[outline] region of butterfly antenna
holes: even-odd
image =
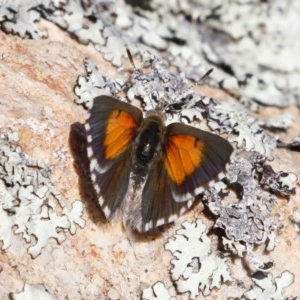
[[[199,80],[188,87],[186,89],[182,90],[178,97],[179,98],[175,97],[178,99],[180,99],[180,97],[184,95],[185,92],[191,89],[197,85],[201,83],[200,82],[207,78],[212,72],[213,72],[214,68],[212,68],[208,70]]]
[[[203,80],[207,77],[213,72],[214,68],[209,69],[201,78],[200,78],[198,82],[202,81]]]
[[[127,48],[126,47],[126,52],[129,60],[132,66],[135,70],[138,70],[134,63],[132,55],[129,49]]]
[[[214,68],[209,69],[197,82],[195,82],[191,87],[191,88],[199,84],[200,84],[200,82],[207,78],[208,77],[209,77],[212,72],[213,72]]]
[[[135,70],[137,72],[141,71],[137,68],[135,64],[131,53],[129,49],[127,48],[126,47],[126,52],[129,60],[132,66]],[[151,99],[150,94],[148,88],[145,86],[143,81],[141,81],[142,84],[149,98],[152,108],[154,109],[154,106],[152,102],[152,97]]]
[[[208,77],[210,76],[210,75],[214,70],[214,68],[209,69],[198,81],[197,81],[188,87],[188,89],[190,89],[201,83],[201,81],[202,81]]]

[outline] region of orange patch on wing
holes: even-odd
[[[184,135],[173,135],[168,138],[168,142],[166,151],[165,164],[167,172],[170,177],[172,181],[179,185],[184,182],[185,179],[194,172],[197,167],[201,164],[203,157],[204,150],[205,146],[203,141],[197,140],[194,136]]]
[[[105,159],[113,159],[120,155],[127,147],[132,140],[133,135],[134,131],[137,126],[137,124],[133,117],[128,113],[123,111],[117,110],[113,110],[109,117],[107,121],[107,125],[105,129],[105,137],[104,141],[105,149]]]

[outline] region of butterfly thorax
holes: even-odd
[[[134,152],[135,160],[135,164],[141,167],[147,167],[147,170],[149,165],[161,150],[161,147],[163,142],[163,138],[165,131],[165,127],[162,120],[160,115],[157,115],[154,110],[153,113],[149,115],[143,120],[135,140]]]
[[[166,121],[166,117],[165,116],[157,106],[155,109],[150,110],[146,112],[146,118],[144,119],[150,118],[157,119],[158,122],[163,123]]]

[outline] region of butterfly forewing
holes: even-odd
[[[142,120],[142,114],[140,110],[130,105],[108,96],[101,96],[94,99],[94,103],[85,126],[87,134],[88,146],[88,154],[90,161],[90,166],[91,176],[99,201],[101,207],[107,218],[111,216],[120,205],[127,191],[130,171],[131,169],[131,146],[136,134],[136,130],[139,126]]]
[[[213,179],[223,170],[230,159],[233,149],[229,142],[220,136],[186,125],[179,123],[172,123],[167,128],[167,134],[164,155],[164,165],[169,178],[172,190],[175,200],[179,202],[188,200],[197,195],[206,184]]]

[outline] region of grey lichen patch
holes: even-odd
[[[257,155],[246,159],[241,156],[236,156],[233,162],[228,168],[227,177],[230,182],[237,190],[239,201],[223,206],[221,199],[215,191],[215,188],[212,188],[213,200],[208,190],[204,198],[213,213],[218,216],[215,226],[224,229],[227,237],[237,242],[242,242],[247,244],[261,244],[266,242],[268,236],[271,232],[272,219],[270,218],[270,214],[276,202],[276,197],[261,189],[259,183],[256,178],[257,175],[253,172],[253,162],[257,161]]]
[[[283,107],[293,103],[298,105],[300,100],[299,75],[300,66],[298,56],[300,44],[298,37],[300,26],[297,22],[300,8],[297,0],[289,1],[288,5],[279,0],[266,3],[265,1],[244,1],[225,3],[221,0],[210,2],[197,2],[185,0],[175,4],[161,1],[140,2],[104,1],[51,1],[30,0],[26,1],[2,1],[0,16],[1,28],[6,31],[33,38],[45,36],[45,33],[38,29],[36,23],[42,16],[66,30],[83,44],[92,43],[114,66],[120,66],[126,55],[125,48],[130,47],[135,54],[141,54],[146,49],[151,50],[164,51],[164,57],[168,63],[186,73],[188,78],[199,79],[210,63],[215,66],[215,83],[227,90],[243,102],[254,108],[260,105],[270,105]],[[292,28],[287,24],[293,24]]]
[[[190,123],[195,119],[200,120],[204,119],[202,115],[204,111],[197,104],[207,97],[196,95],[194,92],[187,84],[187,80],[184,74],[172,72],[168,70],[166,61],[165,61],[150,54],[140,67],[142,68],[146,66],[151,68],[147,73],[142,71],[142,69],[137,69],[132,75],[133,82],[131,83],[127,93],[128,98],[132,100],[135,98],[143,98],[142,108],[146,111],[150,110],[157,106],[165,113],[170,116],[166,122],[170,121],[174,122],[176,119],[181,121]]]
[[[93,11],[93,7],[88,7],[87,3],[79,1],[64,1],[55,3],[51,1],[53,5],[47,9],[43,10],[43,13],[47,19],[51,21],[61,27],[65,29],[71,34],[78,39],[78,41],[84,44],[92,43],[95,45],[101,45],[105,44],[105,40],[102,32],[105,26],[104,25],[106,17],[104,12],[101,18],[96,18]]]
[[[265,272],[269,271],[272,266],[268,263],[263,263],[257,256],[254,249],[256,245],[263,245],[266,251],[272,251],[278,243],[278,238],[275,233],[276,228],[274,220],[271,216],[273,209],[277,202],[277,199],[274,193],[287,197],[294,192],[296,184],[296,175],[292,173],[275,173],[262,156],[255,154],[251,155],[244,153],[235,156],[234,160],[229,166],[227,172],[227,179],[230,183],[230,188],[235,190],[238,201],[236,201],[224,204],[220,195],[227,193],[227,187],[219,184],[212,187],[204,193],[203,199],[209,209],[217,218],[214,227],[224,230],[225,236],[222,237],[222,242],[225,250],[246,260],[251,268]],[[285,184],[283,178],[286,180]]]
[[[165,248],[171,252],[175,258],[170,263],[174,266],[171,270],[171,276],[176,285],[178,292],[182,293],[189,292],[190,295],[190,299],[194,299],[201,293],[205,296],[209,296],[213,288],[219,289],[222,282],[232,281],[231,275],[229,274],[225,259],[218,256],[211,248],[211,241],[207,235],[207,229],[200,219],[192,223],[186,222],[182,223],[182,228],[176,232],[174,236],[169,239],[165,246]]]
[[[295,194],[296,187],[297,181],[298,179],[296,174],[282,171],[277,172],[276,174],[270,165],[264,164],[261,169],[259,173],[261,174],[260,184],[267,189],[283,197],[287,197],[291,195]]]
[[[273,151],[276,147],[276,139],[262,129],[260,121],[251,116],[242,105],[238,105],[232,102],[225,102],[225,101],[212,106],[211,107],[208,122],[209,126],[213,129],[219,129],[221,132],[230,133],[237,135],[230,138],[230,142],[236,142],[238,147],[246,150],[247,151],[256,152],[270,159],[273,157]]]
[[[100,72],[91,59],[85,59],[84,63],[86,71],[86,76],[78,76],[76,87],[75,85],[74,91],[78,98],[74,102],[86,108],[91,108],[93,103],[93,99],[97,96],[102,95],[114,95],[120,90],[120,86],[114,81],[108,79]]]
[[[252,101],[259,104],[283,107],[292,103],[299,103],[299,88],[296,87],[296,82],[299,75],[299,59],[296,58],[299,47],[299,41],[295,39],[300,28],[296,18],[300,10],[299,1],[292,1],[288,4],[277,0],[269,3],[256,1],[248,2],[233,2],[229,4],[220,5],[219,14],[219,19],[214,19],[209,22],[211,26],[221,32],[220,36],[224,38],[231,38],[235,43],[219,43],[219,39],[213,40],[211,45],[214,53],[213,60],[217,63],[221,63],[236,78],[240,84],[240,89],[241,97],[245,101]],[[292,28],[287,24],[294,24],[296,25]]]
[[[291,299],[293,298],[288,298],[283,295],[285,289],[293,283],[294,279],[294,275],[287,271],[284,271],[280,276],[274,279],[271,274],[265,275],[259,272],[254,275],[252,279],[254,284],[250,290],[243,294],[245,299],[250,300],[260,300],[271,299],[278,300]]]
[[[262,126],[271,130],[286,130],[290,128],[294,123],[294,118],[291,114],[285,113],[287,114],[283,114],[275,116],[274,116],[264,122],[262,122]]]
[[[8,1],[2,0],[0,7],[0,19],[1,27],[5,32],[10,33],[17,34],[22,37],[28,36],[32,38],[43,38],[47,37],[47,33],[39,28],[36,24],[40,19],[41,17],[38,9],[49,5],[51,1],[44,1],[36,0],[26,1],[18,0],[12,1]]]
[[[2,249],[7,249],[11,243],[11,238],[13,234],[21,234],[24,240],[32,245],[28,249],[28,253],[34,258],[38,256],[47,245],[51,238],[56,239],[58,243],[62,243],[66,238],[66,230],[75,235],[77,226],[83,227],[86,222],[82,219],[83,209],[82,201],[74,201],[70,210],[66,207],[64,199],[56,190],[51,182],[50,175],[50,171],[44,166],[35,161],[30,160],[22,153],[22,149],[14,143],[6,136],[2,135],[0,139],[0,205],[0,212],[1,216],[0,229],[0,239],[2,242]],[[59,208],[56,207],[57,203],[59,204]],[[62,213],[57,212],[62,209]]]
[[[228,167],[226,176],[229,183],[229,188],[235,191],[237,199],[225,204],[222,200],[224,196],[228,193],[228,188],[225,184],[220,183],[212,187],[204,193],[203,199],[208,208],[217,217],[214,227],[224,230],[224,235],[222,239],[223,246],[225,250],[244,259],[247,263],[250,269],[257,270],[264,272],[269,272],[273,266],[272,262],[263,263],[254,249],[258,245],[262,245],[267,252],[274,250],[279,241],[276,231],[276,222],[271,215],[273,209],[277,202],[277,195],[284,197],[288,197],[294,193],[296,188],[297,176],[292,173],[281,172],[275,173],[271,167],[267,164],[264,157],[257,154],[251,154],[242,152],[237,154],[232,162]]]
[[[11,299],[16,300],[36,299],[43,300],[55,300],[59,299],[49,293],[46,288],[42,285],[34,285],[28,284],[26,283],[22,292],[18,293],[13,293],[10,295]]]
[[[159,282],[159,281],[152,286],[148,288],[143,290],[142,296],[142,300],[175,300],[176,298],[177,297],[172,297],[163,282]]]

